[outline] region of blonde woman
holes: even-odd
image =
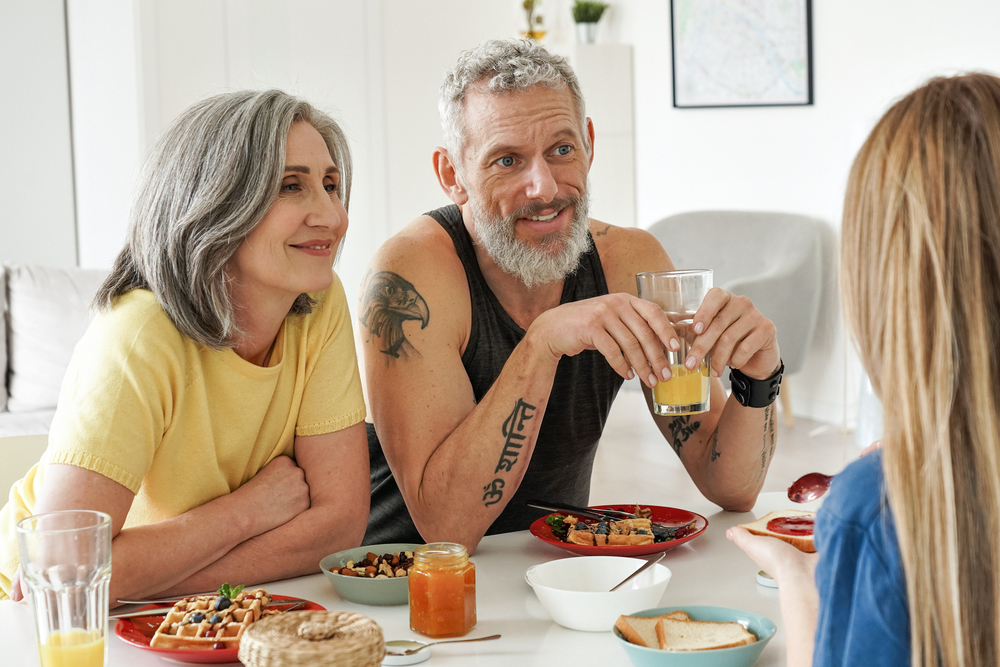
[[[1000,664],[1000,355],[1000,79],[983,73],[933,80],[895,104],[880,121],[860,151],[851,172],[845,204],[841,258],[845,313],[862,362],[886,408],[883,449],[850,465],[836,479],[818,516],[815,536],[818,562],[771,538],[753,537],[741,529],[730,529],[729,537],[779,580],[783,612],[788,628],[788,665],[832,665],[995,666]]]

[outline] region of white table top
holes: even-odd
[[[543,610],[523,576],[530,565],[573,555],[538,540],[525,531],[485,538],[472,559],[477,569],[477,604],[478,624],[468,637],[502,634],[501,640],[483,643],[444,645],[431,648],[433,655],[425,665],[557,665],[563,662],[568,644],[573,646],[574,665],[628,665],[627,657],[610,632],[592,633],[573,631],[555,624]],[[785,641],[777,590],[757,585],[755,564],[724,536],[726,529],[776,510],[793,506],[782,493],[763,493],[751,513],[729,513],[704,500],[684,507],[707,517],[709,525],[705,533],[690,542],[668,551],[661,563],[672,569],[672,578],[659,605],[715,605],[746,609],[766,616],[777,624],[777,633],[763,652],[757,667],[784,665]],[[408,629],[408,606],[379,607],[360,605],[341,599],[321,573],[264,585],[269,592],[305,598],[331,609],[355,611],[375,619],[383,629],[386,639],[425,639]],[[25,603],[0,602],[0,638],[4,665],[32,667],[38,665],[33,620]],[[154,653],[143,651],[121,642],[109,627],[108,666],[144,667],[170,664]]]

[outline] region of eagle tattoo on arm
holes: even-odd
[[[408,342],[403,331],[403,323],[407,321],[420,321],[422,330],[429,323],[429,312],[427,304],[411,283],[397,274],[386,271],[380,271],[371,276],[364,291],[364,300],[363,311],[360,317],[361,323],[369,332],[369,341],[373,335],[381,340],[380,352],[398,359],[402,348],[405,354],[405,346]]]

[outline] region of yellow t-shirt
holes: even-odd
[[[279,454],[294,456],[294,437],[331,433],[363,421],[365,410],[350,317],[341,281],[336,276],[332,288],[313,296],[317,302],[310,314],[287,317],[277,337],[268,367],[259,367],[240,358],[232,349],[212,350],[184,336],[174,326],[150,291],[137,289],[120,297],[111,310],[97,316],[76,348],[62,385],[45,455],[11,490],[6,504],[0,512],[0,600],[9,595],[10,581],[19,563],[15,526],[20,519],[30,516],[48,465],[55,463],[81,466],[118,482],[136,494],[124,527],[149,524],[171,518],[237,489]]]

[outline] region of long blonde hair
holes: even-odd
[[[932,80],[894,105],[875,127],[852,166],[844,208],[841,281],[846,317],[864,366],[885,408],[883,462],[888,500],[895,521],[909,600],[912,666],[1000,665],[1000,428],[1000,79],[983,73]]]

